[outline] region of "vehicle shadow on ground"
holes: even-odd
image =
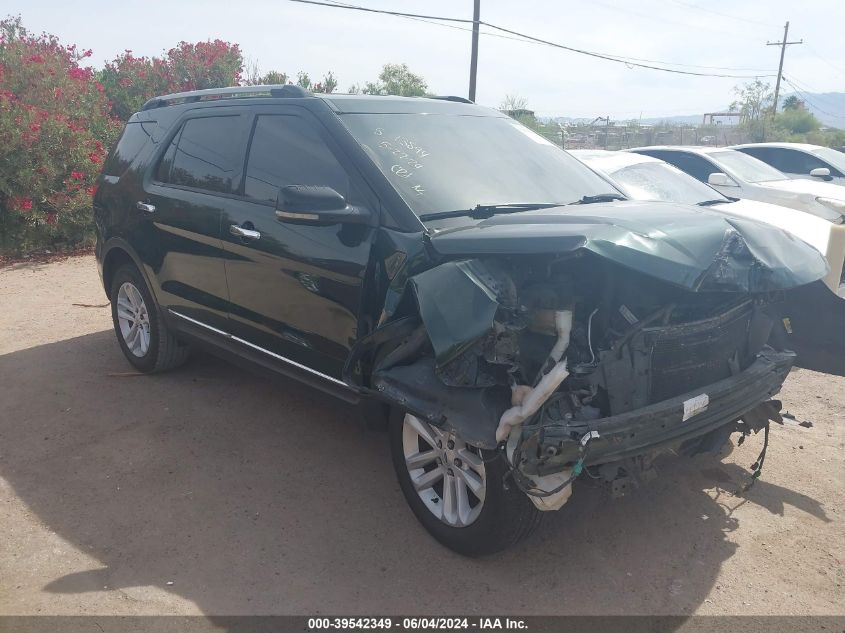
[[[270,381],[201,354],[181,370],[158,376],[132,376],[109,330],[0,356],[4,416],[0,419],[1,475],[46,527],[101,562],[103,568],[69,574],[46,582],[45,591],[68,594],[155,585],[192,601],[206,614],[383,614],[387,613],[680,614],[693,612],[709,593],[721,566],[736,548],[725,536],[739,525],[727,506],[704,491],[709,488],[737,489],[748,474],[736,466],[665,459],[660,478],[627,497],[613,501],[603,489],[580,483],[567,507],[550,517],[533,538],[502,554],[480,560],[464,559],[442,548],[421,529],[406,506],[392,472],[385,435],[364,430],[356,409],[291,381]],[[746,498],[778,514],[787,503],[826,520],[816,500],[760,480]]]

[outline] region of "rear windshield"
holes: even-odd
[[[425,114],[355,114],[340,115],[349,130],[416,214],[473,208],[477,205],[517,203],[570,203],[588,195],[606,193],[613,190],[609,184],[577,160],[547,140],[508,117]]]

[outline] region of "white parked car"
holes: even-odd
[[[761,161],[746,154],[729,148],[699,147],[655,146],[625,150],[650,156],[666,161],[700,181],[709,184],[726,196],[759,201],[789,207],[812,214],[840,225],[845,218],[845,188],[830,183],[796,179],[791,179],[783,173]]]
[[[811,144],[770,142],[764,143],[737,145],[731,148],[747,154],[764,162],[793,178],[827,181],[833,184],[845,186],[845,153],[831,148]]]
[[[708,185],[700,182],[674,166],[663,161],[643,154],[595,150],[570,150],[571,154],[605,177],[628,197],[635,200],[650,200],[690,204],[708,207],[730,215],[754,219],[773,225],[790,232],[811,245],[824,254],[830,266],[830,271],[825,280],[826,285],[841,297],[845,297],[845,286],[842,281],[845,276],[845,226],[789,208],[761,202],[727,197]]]

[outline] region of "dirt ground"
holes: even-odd
[[[385,435],[364,430],[356,409],[289,381],[269,381],[202,354],[172,374],[133,377],[114,339],[107,307],[99,282],[92,256],[45,264],[24,264],[0,269],[0,614],[367,614],[452,613],[477,614],[845,614],[845,379],[799,370],[790,376],[782,394],[786,409],[814,427],[775,426],[762,479],[744,496],[736,495],[761,447],[762,437],[753,437],[723,462],[664,459],[658,479],[620,500],[579,480],[569,504],[546,520],[537,535],[510,551],[482,560],[463,559],[438,545],[422,530],[406,506],[392,472]]]

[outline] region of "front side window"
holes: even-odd
[[[417,215],[474,208],[478,205],[518,203],[571,203],[587,196],[613,192],[612,187],[578,160],[534,132],[507,117],[404,113],[347,113],[340,116],[353,136],[388,180]]]
[[[817,147],[812,152],[826,162],[827,164],[821,166],[832,167],[831,174],[833,176],[842,176],[845,172],[845,153],[831,148],[823,147]]]
[[[160,180],[171,184],[223,193],[235,193],[239,185],[238,178],[242,161],[242,137],[240,117],[234,115],[197,118],[186,121],[180,133],[173,140],[158,168],[157,175]]]
[[[288,115],[259,115],[256,121],[247,164],[244,195],[257,200],[275,202],[280,188],[291,185],[306,185],[329,186],[345,197],[349,197],[350,185],[348,176],[317,131],[301,118]]]
[[[721,152],[715,152],[708,155],[720,166],[723,166],[726,170],[734,174],[741,180],[752,183],[767,182],[787,179],[786,175],[767,164],[751,156],[735,150],[728,150]]]
[[[608,173],[622,188],[624,193],[635,200],[654,200],[690,204],[696,204],[707,201],[719,199],[729,200],[715,190],[666,163],[647,162],[628,166]]]
[[[814,168],[826,166],[821,160],[811,154],[791,149],[767,147],[761,148],[750,148],[750,151],[743,152],[766,163],[771,166],[781,171],[786,173],[806,175]]]

